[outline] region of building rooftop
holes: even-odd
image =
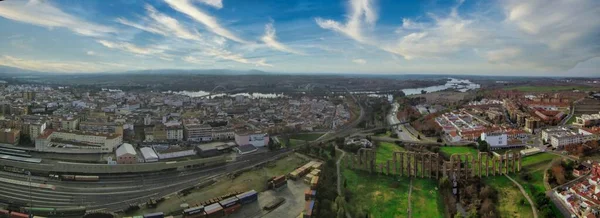
[[[134,147],[131,144],[125,143],[118,147],[116,151],[116,156],[118,157],[126,154],[137,155],[137,152],[136,152]]]

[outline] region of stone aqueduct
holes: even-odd
[[[449,162],[440,157],[438,153],[424,152],[414,152],[406,151],[393,153],[392,160],[387,160],[382,164],[376,164],[376,152],[371,149],[367,149],[363,148],[358,151],[356,155],[352,154],[346,156],[345,163],[348,168],[362,170],[389,175],[395,175],[411,177],[432,178],[438,179],[440,176],[451,176],[459,179],[473,177],[492,176],[519,172],[521,169],[521,154],[518,152],[510,152],[503,155],[490,157],[488,152],[479,152],[476,159],[471,153],[451,155]]]

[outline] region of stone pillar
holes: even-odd
[[[439,160],[439,154],[436,154],[435,159],[436,175],[436,179],[439,179],[439,175],[440,167],[439,169],[440,165],[439,167],[440,163],[439,165],[440,158]]]
[[[514,173],[518,172],[516,170],[516,160],[518,153],[514,153],[513,151],[512,160],[512,167],[513,173]]]
[[[414,169],[414,174],[413,174],[415,178],[418,176],[418,166],[417,153],[413,153]]]
[[[404,169],[404,152],[398,154],[400,154],[399,165],[400,163],[400,176],[403,176],[404,172],[403,173]]]
[[[519,154],[519,160],[516,161],[518,161],[517,166],[517,171],[520,172],[521,172],[521,159],[523,159],[523,155],[522,157],[520,151]]]
[[[393,156],[394,169],[394,171],[397,175],[398,173],[397,157],[398,153],[396,152],[394,152],[392,158]]]
[[[486,177],[489,176],[489,164],[490,160],[489,162],[489,157],[487,153],[485,155],[485,159],[486,173]]]
[[[421,157],[421,178],[424,178],[425,170],[425,158],[427,154],[422,154],[420,155]]]
[[[386,161],[387,165],[387,175],[390,175],[390,160],[388,160]]]
[[[497,158],[495,155],[492,159],[492,163],[493,175],[496,176],[496,166]]]

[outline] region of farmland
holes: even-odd
[[[588,91],[597,90],[598,88],[591,87],[585,86],[516,86],[514,87],[508,87],[503,89],[506,90],[515,90],[525,92],[542,92],[561,91],[569,91],[573,90]]]

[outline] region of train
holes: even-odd
[[[258,194],[255,190],[252,190],[236,195],[208,205],[189,208],[184,210],[183,215],[184,218],[219,218],[234,213],[240,209],[242,205],[245,205],[254,202],[258,199]]]
[[[49,218],[55,217],[59,218],[60,217],[83,217],[86,213],[86,207],[58,208],[40,208],[32,207],[34,208],[26,207],[20,207],[20,209],[11,211],[3,209],[0,209],[0,218],[8,217],[13,218],[28,218],[30,213],[36,217],[51,217]]]
[[[55,174],[50,174],[49,177],[53,179],[59,179],[65,181],[81,181],[92,182],[99,181],[100,177],[99,176],[91,175],[87,176],[81,175],[73,175],[65,174],[61,175]]]

